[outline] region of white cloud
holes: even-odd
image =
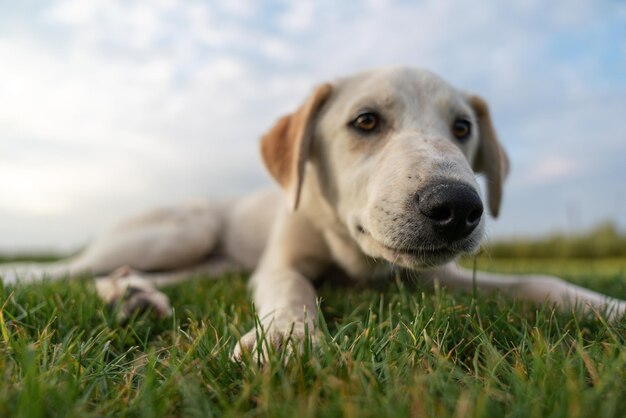
[[[310,0],[301,0],[296,2],[290,2],[285,12],[279,17],[278,22],[280,27],[288,31],[300,32],[311,28],[315,20],[317,10],[314,1]]]
[[[78,199],[90,200],[98,198],[102,193],[114,195],[118,197],[141,192],[148,182],[136,164],[129,157],[113,158],[109,155],[91,160],[75,160],[68,164],[61,158],[52,159],[33,157],[4,162],[0,168],[0,188],[6,196],[11,196],[2,205],[5,210],[35,215],[57,215],[73,211],[72,202]]]
[[[568,176],[581,170],[581,163],[573,159],[557,156],[549,156],[541,159],[532,165],[528,170],[526,174],[523,178],[523,181],[528,184],[548,184]]]

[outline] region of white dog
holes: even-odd
[[[485,218],[475,173],[484,173],[487,181],[487,206],[494,217],[498,215],[508,163],[491,123],[485,100],[455,89],[428,71],[406,68],[388,68],[362,73],[318,86],[300,108],[279,120],[260,142],[263,161],[284,192],[268,190],[230,202],[197,202],[175,208],[158,210],[121,224],[73,259],[47,265],[5,265],[0,271],[5,283],[71,276],[86,273],[109,276],[97,279],[98,293],[109,303],[122,303],[122,316],[147,305],[162,315],[169,315],[169,302],[157,287],[183,280],[196,271],[216,274],[227,269],[255,270],[250,281],[259,317],[269,340],[278,344],[286,334],[301,336],[307,326],[314,328],[317,308],[313,282],[331,266],[338,267],[355,281],[388,278],[394,271],[419,270],[425,280],[437,280],[450,287],[469,289],[475,284],[479,289],[504,291],[514,296],[537,302],[551,302],[563,308],[576,304],[583,310],[600,310],[613,319],[625,315],[626,303],[547,276],[508,276],[467,272],[455,266],[454,261],[461,254],[477,251],[483,237]],[[235,356],[255,345],[257,333],[254,329],[241,339],[235,350]]]

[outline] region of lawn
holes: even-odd
[[[360,417],[432,416],[453,417],[626,417],[626,320],[609,325],[600,317],[576,318],[550,309],[494,295],[488,297],[421,287],[417,284],[392,281],[376,288],[323,286],[320,290],[324,319],[321,326],[323,336],[318,347],[293,356],[271,352],[269,364],[260,367],[252,358],[240,364],[229,361],[229,354],[238,337],[255,323],[253,309],[246,295],[246,278],[232,275],[217,280],[197,278],[186,284],[166,289],[175,309],[174,317],[159,321],[145,314],[120,326],[94,294],[90,280],[44,284],[39,286],[0,287],[0,417],[80,417],[257,416],[280,417],[335,416]],[[480,258],[477,267],[497,271],[551,273],[617,297],[626,298],[626,259],[588,260],[505,260]]]

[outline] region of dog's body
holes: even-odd
[[[265,164],[283,190],[266,190],[238,200],[219,202],[196,202],[167,210],[160,210],[126,222],[93,243],[75,259],[48,265],[7,265],[0,270],[5,282],[36,280],[44,275],[54,278],[86,272],[109,276],[96,280],[99,293],[109,303],[125,297],[123,314],[147,304],[163,315],[170,311],[167,299],[156,287],[182,280],[195,272],[218,272],[228,269],[254,270],[251,281],[256,308],[266,332],[274,342],[286,334],[300,335],[316,316],[316,295],[312,282],[328,268],[336,265],[355,281],[389,277],[394,270],[421,271],[424,279],[459,288],[472,288],[473,282],[483,290],[498,289],[535,302],[550,301],[563,308],[577,302],[582,309],[605,311],[613,319],[626,313],[626,302],[615,300],[554,278],[533,276],[506,276],[481,273],[474,275],[455,267],[454,260],[460,254],[476,251],[484,235],[483,207],[474,173],[483,172],[487,178],[488,206],[493,216],[498,214],[508,162],[493,129],[485,101],[456,90],[431,73],[421,70],[394,68],[367,72],[320,86],[296,112],[283,118],[262,138],[261,151]],[[242,338],[234,354],[255,344],[257,333],[253,330]]]

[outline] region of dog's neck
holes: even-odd
[[[388,277],[392,270],[391,264],[384,260],[373,259],[365,254],[350,234],[348,228],[341,219],[335,208],[322,189],[314,167],[310,165],[302,187],[300,205],[297,210],[309,220],[321,234],[326,244],[331,258],[330,262],[340,267],[352,278],[358,280],[374,280],[384,277]]]

